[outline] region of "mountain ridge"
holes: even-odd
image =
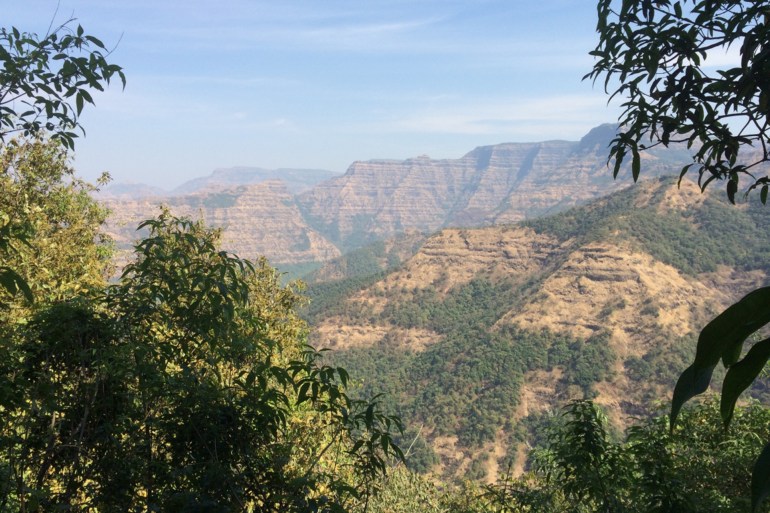
[[[182,194],[131,199],[125,196],[104,198],[114,214],[109,221],[110,231],[120,247],[127,247],[136,236],[130,228],[151,215],[155,205],[165,204],[185,214],[203,218],[210,224],[223,228],[225,240],[239,240],[239,245],[227,248],[253,259],[265,254],[275,265],[315,265],[376,240],[388,239],[406,232],[430,233],[449,226],[479,226],[513,222],[562,210],[627,186],[631,181],[628,173],[613,181],[603,151],[615,129],[610,124],[593,129],[579,141],[550,141],[535,143],[505,143],[477,147],[458,159],[431,159],[425,155],[403,160],[383,159],[353,162],[345,174],[309,184],[308,175],[320,180],[320,175],[305,170],[269,170],[234,168],[217,171],[208,177],[192,180],[176,189],[195,191]],[[683,164],[691,160],[689,152],[678,147],[665,150],[658,148],[643,153],[647,177],[677,173]],[[246,186],[263,184],[281,178],[285,189],[262,186],[260,201],[277,206],[274,213],[267,207],[251,213],[241,208],[228,213],[223,210],[235,207],[239,194],[253,194],[254,189]],[[311,241],[310,247],[301,250],[285,237],[274,236],[265,229],[279,227],[283,222],[300,241]],[[286,184],[296,179],[304,181],[305,186]],[[234,185],[240,179],[250,183]]]

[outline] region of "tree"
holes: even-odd
[[[75,19],[70,19],[39,38],[35,33],[20,32],[16,27],[0,28],[0,126],[0,149],[8,146],[8,137],[16,135],[32,140],[45,135],[61,142],[65,148],[73,149],[77,129],[84,133],[79,117],[86,103],[93,104],[92,91],[102,91],[116,74],[125,86],[125,76],[120,66],[108,62],[109,51],[99,39],[86,33],[80,25],[73,27]],[[0,258],[13,260],[19,256],[20,247],[30,247],[30,241],[35,237],[34,228],[12,216],[4,204],[0,209]],[[21,272],[7,262],[0,265],[0,292],[4,291],[13,296],[21,292],[29,302],[33,300],[33,292]],[[4,155],[3,180],[12,180],[8,159],[14,152]],[[7,298],[0,297],[0,306]]]
[[[3,239],[10,245],[15,238],[15,246],[6,248],[0,255],[0,263],[7,269],[13,268],[23,275],[36,277],[28,285],[29,295],[33,295],[44,301],[64,300],[88,291],[100,290],[106,285],[107,269],[110,264],[111,246],[107,238],[99,232],[108,210],[92,198],[93,186],[75,177],[74,170],[70,167],[66,150],[57,142],[34,139],[13,139],[0,150],[0,214],[6,230],[17,235]],[[7,290],[0,290],[0,301],[8,305],[13,299]]]
[[[630,154],[632,174],[635,180],[641,172],[640,151],[651,146],[685,142],[695,150],[694,162],[682,168],[681,177],[694,167],[699,172],[699,182],[703,190],[714,180],[725,180],[727,197],[734,203],[742,177],[751,180],[746,192],[759,188],[761,202],[766,203],[770,182],[761,165],[769,161],[770,124],[770,8],[766,2],[721,0],[599,0],[598,21],[599,44],[591,54],[596,57],[594,68],[586,77],[596,80],[603,76],[605,91],[625,98],[619,132],[611,144],[610,160],[614,159],[614,175],[618,175],[622,163]],[[729,425],[738,396],[755,380],[770,357],[770,337],[759,341],[741,358],[745,341],[770,321],[770,288],[762,288],[751,293],[717,317],[701,331],[694,362],[680,377],[674,391],[671,415],[672,430],[683,403],[708,389],[713,371],[720,360],[728,369],[723,387],[721,411],[723,422]],[[752,506],[755,511],[770,491],[770,448],[769,444],[756,461],[752,479]],[[714,55],[731,49],[739,51],[741,63],[713,71],[707,66]]]
[[[6,330],[3,347],[9,352],[0,397],[4,421],[0,429],[0,472],[6,485],[0,488],[0,509],[24,511],[289,511],[341,511],[369,497],[390,456],[402,457],[391,436],[402,427],[398,419],[381,413],[376,402],[355,401],[346,394],[347,372],[320,364],[320,354],[303,345],[303,325],[294,311],[299,296],[278,284],[277,273],[262,262],[258,266],[217,249],[218,232],[166,213],[143,224],[151,233],[136,245],[136,260],[127,266],[119,283],[96,295],[80,294],[66,301],[40,302],[26,326]]]
[[[602,411],[591,402],[583,400],[573,402],[565,408],[564,414],[567,419],[564,425],[549,436],[549,449],[538,454],[538,468],[564,495],[571,506],[568,510],[575,513],[591,511],[607,513],[626,511],[628,481],[630,474],[630,464],[626,455],[617,444],[611,442],[607,428],[607,420]]]
[[[126,80],[121,67],[106,60],[110,53],[100,39],[86,33],[80,25],[73,26],[75,19],[69,19],[41,37],[36,34],[19,31],[16,27],[0,28],[0,121],[0,144],[5,142],[9,135],[35,136],[44,131],[70,149],[74,149],[74,140],[77,136],[76,128],[85,133],[79,121],[79,117],[86,103],[93,104],[92,90],[102,91],[116,74],[125,86]]]

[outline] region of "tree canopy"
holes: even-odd
[[[70,19],[53,28],[43,35],[21,31],[15,27],[0,29],[0,122],[0,143],[4,143],[12,135],[34,136],[44,131],[68,148],[73,149],[77,129],[85,133],[78,119],[86,104],[94,104],[92,91],[102,91],[116,75],[125,87],[126,79],[121,67],[108,61],[110,52],[102,41],[95,36],[87,34],[80,25],[74,26],[75,20]]]
[[[85,288],[34,303],[23,323],[3,322],[0,331],[1,362],[0,405],[4,420],[0,432],[0,509],[27,511],[344,511],[371,494],[390,457],[402,457],[392,437],[402,427],[398,419],[381,412],[376,401],[353,400],[346,394],[347,374],[344,369],[320,364],[320,354],[303,345],[306,328],[294,311],[301,297],[279,284],[278,274],[263,261],[253,265],[217,248],[218,232],[166,213],[144,223],[150,234],[136,245],[136,259],[127,266],[119,282],[101,290]],[[30,283],[36,289],[39,273],[32,273]]]
[[[697,0],[599,0],[598,19],[599,45],[590,53],[596,58],[593,70],[585,78],[602,79],[606,92],[623,99],[623,111],[620,118],[621,129],[611,146],[610,158],[615,161],[614,174],[618,174],[622,162],[630,155],[634,180],[638,178],[641,168],[640,151],[653,146],[684,142],[695,151],[694,162],[682,168],[682,175],[694,168],[699,174],[699,182],[703,188],[716,179],[725,180],[728,197],[734,202],[741,178],[748,179],[749,189],[760,188],[762,201],[766,202],[770,180],[761,165],[769,160],[770,80],[770,12],[766,2]],[[723,62],[726,56],[728,66],[712,65],[713,61]]]
[[[320,353],[305,345],[307,327],[294,310],[303,301],[295,285],[281,286],[278,273],[265,262],[246,261],[219,248],[219,232],[166,211],[140,225],[150,233],[135,245],[135,257],[115,282],[110,241],[99,232],[107,212],[91,195],[94,187],[76,178],[68,160],[85,103],[94,103],[89,90],[102,90],[116,74],[125,83],[121,67],[108,63],[104,43],[69,21],[40,38],[13,28],[0,31],[0,251],[0,510],[27,512],[69,511],[342,512],[367,502],[391,458],[404,459],[393,438],[402,428],[400,419],[382,412],[378,400],[355,400],[347,394],[348,373],[342,368],[322,364]]]

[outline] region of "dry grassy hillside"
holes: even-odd
[[[523,469],[523,448],[528,437],[536,436],[550,413],[567,399],[588,395],[607,406],[619,426],[653,408],[652,401],[667,399],[671,382],[693,350],[696,333],[716,313],[767,279],[763,249],[770,247],[764,231],[767,214],[762,210],[728,206],[716,198],[701,195],[696,184],[654,180],[554,218],[518,225],[468,229],[446,229],[428,239],[419,251],[398,269],[316,311],[312,319],[314,346],[337,348],[335,358],[346,363],[353,375],[363,375],[363,390],[388,389],[393,404],[418,430],[429,446],[425,467],[444,474],[491,479],[510,462]]]

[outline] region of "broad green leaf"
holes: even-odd
[[[0,267],[0,286],[6,289],[7,292],[13,295],[20,291],[28,302],[33,302],[33,295],[29,286],[24,278],[12,269],[6,266]]]
[[[726,368],[732,365],[739,359],[744,341],[753,333],[770,321],[770,287],[765,287],[751,292],[735,304],[731,306],[709,323],[700,333],[694,363],[683,372],[676,385],[672,401],[671,420],[672,430],[675,424],[676,418],[684,403],[691,398],[705,391],[708,387],[714,369],[721,358]]]
[[[726,190],[729,201],[733,204],[735,204],[735,194],[737,193],[738,185],[737,181],[732,180],[728,180],[726,187]]]
[[[743,343],[751,334],[770,322],[770,287],[764,287],[751,292],[735,304],[729,307],[721,314],[707,325],[701,333],[698,345],[700,351],[701,339],[704,339],[704,345],[714,346],[721,345],[723,349],[721,357],[726,368],[732,365],[739,359]],[[696,362],[699,356],[696,351]]]
[[[672,405],[670,417],[671,421],[670,424],[672,432],[676,423],[676,419],[684,403],[693,397],[702,393],[708,389],[714,369],[718,361],[718,357],[713,365],[696,367],[695,363],[687,368],[680,376],[675,387],[672,401]]]
[[[751,490],[752,512],[757,512],[762,503],[770,494],[770,443],[764,447],[764,448],[757,459],[752,472]]]
[[[754,345],[749,351],[743,359],[729,368],[724,380],[722,390],[720,411],[725,425],[729,425],[732,418],[736,402],[741,393],[750,386],[763,369],[770,357],[770,337]]]
[[[637,149],[633,147],[632,152],[632,174],[634,182],[638,181],[639,176],[641,168],[640,155]]]

